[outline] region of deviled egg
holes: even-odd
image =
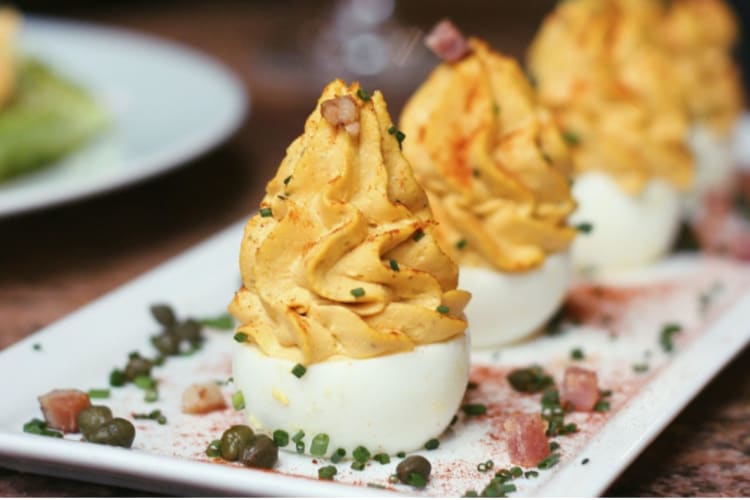
[[[724,0],[674,0],[666,5],[662,23],[654,28],[668,52],[670,60],[675,69],[675,84],[681,89],[690,120],[688,143],[695,157],[696,179],[693,188],[685,198],[685,209],[688,216],[693,214],[707,193],[728,193],[731,189],[735,163],[732,151],[732,145],[735,128],[743,107],[743,97],[740,73],[733,59],[732,50],[738,41],[739,32],[735,16]]]
[[[569,0],[560,3],[544,21],[530,49],[529,65],[541,102],[550,109],[561,128],[571,151],[575,174],[573,192],[579,207],[570,220],[588,231],[575,240],[572,250],[574,265],[579,269],[637,266],[656,260],[668,251],[677,233],[680,221],[679,194],[689,189],[693,181],[693,160],[687,144],[688,120],[679,87],[675,85],[673,65],[652,29],[662,13],[661,3],[648,0]]]
[[[401,129],[405,135],[404,152],[421,184],[426,188],[438,225],[435,233],[442,248],[461,266],[460,285],[474,294],[467,311],[473,347],[486,347],[512,342],[533,333],[551,317],[562,301],[569,281],[569,246],[577,232],[565,221],[576,205],[571,197],[568,158],[565,143],[550,116],[537,105],[532,88],[516,61],[494,51],[483,41],[473,38],[466,40],[450,21],[443,21],[427,38],[428,45],[444,59],[406,104],[401,119]]]
[[[444,431],[458,410],[468,380],[469,350],[464,309],[471,295],[457,288],[457,267],[435,241],[435,226],[426,195],[415,180],[380,92],[368,93],[357,84],[348,86],[338,79],[326,87],[301,136],[290,145],[275,177],[269,183],[258,214],[249,219],[241,246],[240,265],[243,282],[229,309],[239,322],[233,362],[234,382],[243,393],[249,424],[258,431],[282,431],[295,438],[292,447],[317,456],[328,456],[343,448],[349,457],[355,448],[364,447],[371,453],[413,452]]]

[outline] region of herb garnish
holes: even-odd
[[[514,370],[508,374],[507,379],[511,386],[517,391],[522,393],[531,394],[540,392],[549,387],[554,386],[554,381],[551,376],[546,373],[539,365],[533,365],[527,368]]]
[[[473,404],[466,404],[462,406],[462,410],[468,415],[473,416],[477,416],[485,414],[488,410],[484,404],[475,403]]]
[[[394,135],[399,145],[399,149],[402,149],[402,144],[406,136],[405,135],[402,131],[398,130],[394,125],[391,125],[387,130],[390,135]]]
[[[317,456],[321,457],[325,455],[327,451],[329,443],[329,437],[326,433],[322,433],[314,436],[311,442],[310,449],[310,454],[313,456]]]
[[[542,410],[541,413],[542,418],[548,422],[548,427],[546,433],[549,437],[574,433],[578,431],[576,423],[565,423],[564,419],[567,410],[560,403],[558,391],[551,388],[545,391],[541,399]]]
[[[571,359],[578,361],[586,359],[583,350],[580,348],[575,348],[571,351],[570,355]]]
[[[650,366],[646,363],[639,363],[633,365],[632,368],[635,373],[644,373],[648,371]]]
[[[590,234],[593,230],[594,227],[592,223],[588,222],[583,222],[576,225],[575,228],[578,232],[585,234]]]
[[[362,88],[359,88],[356,93],[357,97],[364,101],[368,101],[371,100],[371,94],[366,90]]]
[[[63,437],[62,433],[53,430],[49,430],[46,422],[37,418],[33,418],[33,419],[23,425],[23,432],[44,436],[59,438]]]
[[[561,455],[557,453],[551,453],[537,465],[538,468],[543,470],[552,468],[560,462]]]
[[[660,343],[662,347],[665,352],[673,352],[674,348],[673,338],[677,334],[682,332],[682,326],[678,324],[674,323],[670,323],[663,326],[660,335]]]
[[[161,410],[157,409],[147,413],[135,413],[131,415],[135,419],[140,419],[153,420],[157,422],[161,425],[165,425],[167,422],[167,418],[162,414]]]
[[[283,447],[289,444],[289,434],[285,431],[280,429],[275,431],[274,431],[272,436],[273,440],[277,447]]]
[[[330,466],[325,466],[318,469],[318,475],[319,479],[330,480],[337,474],[337,470],[335,466],[329,465]]]
[[[245,403],[243,393],[240,391],[236,391],[232,396],[232,404],[234,409],[237,410],[241,410],[245,408]]]
[[[272,209],[269,207],[262,207],[261,209],[260,207],[259,213],[261,217],[272,217]]]
[[[104,399],[109,398],[111,393],[110,389],[89,389],[88,394],[91,399]]]
[[[388,454],[384,453],[378,453],[372,457],[373,459],[383,465],[390,463],[390,457]]]
[[[231,315],[227,314],[224,314],[214,317],[203,318],[199,320],[199,323],[204,326],[221,330],[231,330],[234,326],[234,321]]]
[[[399,272],[400,270],[399,266],[396,260],[392,259],[390,259],[389,262],[390,268],[394,271]]]
[[[424,445],[425,450],[434,450],[438,448],[440,443],[438,439],[434,438],[429,439]]]
[[[307,368],[303,365],[299,363],[295,365],[291,371],[291,373],[297,377],[298,378],[300,378],[306,374]]]
[[[468,242],[467,241],[464,237],[456,242],[456,248],[460,250],[464,249],[467,245]]]
[[[243,332],[237,332],[233,337],[236,342],[241,343],[245,342],[248,338],[247,334]]]
[[[568,145],[572,146],[576,146],[580,144],[580,137],[575,132],[569,131],[563,131],[562,137]]]
[[[421,229],[417,229],[412,236],[412,239],[416,242],[417,242],[423,238],[425,234],[423,230],[420,228]]]
[[[449,312],[449,307],[447,306],[441,305],[436,308],[436,311],[442,314],[448,314]]]
[[[365,291],[363,288],[359,287],[354,289],[350,290],[350,294],[356,298],[359,298],[365,295]]]

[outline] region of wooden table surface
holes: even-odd
[[[42,2],[43,13],[104,22],[150,33],[188,44],[216,57],[241,76],[252,97],[251,115],[229,142],[180,169],[139,185],[77,203],[0,220],[0,348],[6,347],[196,244],[228,224],[241,219],[258,206],[266,182],[277,167],[289,142],[299,134],[320,88],[319,75],[306,73],[296,57],[310,40],[294,34],[325,19],[330,5],[323,2],[73,2],[63,8],[54,2]],[[613,496],[750,496],[750,370],[750,349],[746,350],[689,406],[607,492]],[[417,26],[424,29],[446,14],[455,18],[466,30],[486,37],[500,49],[520,57],[542,13],[555,2],[551,0],[529,0],[525,2],[493,2],[465,0],[458,5],[448,0],[401,3],[398,8],[399,20],[405,27]],[[144,494],[136,491],[20,473],[0,467],[0,496],[127,496]],[[392,114],[397,115],[407,95],[425,74],[423,66],[396,80],[362,82],[384,90]]]

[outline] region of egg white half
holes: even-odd
[[[572,256],[575,269],[582,270],[632,267],[646,264],[658,259],[668,252],[676,236],[680,222],[680,200],[678,192],[666,182],[658,179],[649,181],[643,191],[635,196],[624,193],[610,176],[597,172],[588,172],[576,177],[573,187],[573,194],[579,206],[571,218],[571,224],[590,223],[593,227],[591,233],[580,233],[572,245]]]
[[[688,138],[688,144],[694,156],[695,164],[695,181],[692,189],[683,196],[683,212],[688,218],[696,214],[703,196],[709,191],[730,191],[735,165],[732,135],[721,137],[702,124],[694,124],[691,128]]]
[[[472,298],[465,311],[468,319],[471,336],[472,348],[485,348],[511,343],[532,334],[550,318],[561,304],[570,280],[570,257],[568,252],[549,256],[540,268],[521,273],[505,273],[483,268],[461,268],[459,275],[459,288],[472,292]]]
[[[348,457],[357,446],[365,446],[372,454],[380,452],[392,454],[420,449],[430,439],[439,436],[447,427],[459,408],[469,378],[469,341],[466,334],[447,342],[417,346],[413,351],[365,359],[336,359],[311,365],[300,379],[291,372],[296,363],[267,356],[251,343],[236,343],[233,356],[234,384],[243,392],[247,421],[255,430],[270,432],[280,429],[292,436],[300,430],[304,431],[305,452],[309,454],[311,438],[320,433],[329,435],[328,456],[338,448],[345,448]],[[290,443],[289,449],[294,450],[294,444]]]

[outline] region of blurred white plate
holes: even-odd
[[[674,257],[658,265],[579,292],[602,305],[598,310],[607,314],[606,326],[585,323],[557,335],[545,335],[500,350],[475,353],[471,378],[480,385],[467,393],[468,401],[488,404],[485,417],[462,417],[440,439],[439,449],[420,452],[434,464],[429,486],[423,490],[387,483],[398,459],[384,466],[373,461],[360,473],[340,462],[336,481],[317,481],[317,469],[328,461],[282,452],[275,472],[268,472],[215,463],[204,454],[207,444],[231,425],[242,422],[243,414],[231,408],[201,416],[184,415],[181,410],[181,393],[191,383],[229,378],[232,331],[208,331],[205,347],[191,356],[171,358],[153,373],[159,381],[159,402],[145,404],[142,392],[131,385],[113,390],[110,399],[100,401],[122,417],[159,408],[168,418],[167,426],[136,420],[137,433],[132,451],[85,443],[75,434],[59,440],[22,433],[23,422],[41,417],[36,397],[54,388],[75,387],[83,390],[106,386],[110,369],[125,364],[129,351],[138,350],[146,356],[154,355],[148,337],[160,330],[148,313],[149,303],[171,302],[180,318],[213,316],[224,311],[239,283],[237,257],[243,226],[242,222],[0,353],[0,380],[5,380],[0,426],[0,465],[14,469],[173,494],[346,496],[396,493],[457,497],[472,489],[480,491],[493,475],[477,471],[477,464],[492,458],[496,468],[509,466],[508,450],[500,432],[503,418],[516,411],[539,412],[539,395],[524,396],[512,391],[504,378],[510,368],[539,363],[559,381],[566,366],[577,364],[598,371],[600,387],[613,390],[608,413],[574,413],[567,418],[581,429],[577,434],[558,437],[560,462],[554,469],[539,471],[538,478],[518,479],[516,496],[592,496],[599,495],[700,390],[750,339],[750,269],[740,264],[703,257]],[[678,320],[685,329],[676,339],[674,353],[664,353],[658,339],[662,325]],[[575,363],[569,358],[572,348],[583,348],[586,360]],[[633,371],[633,364],[648,362],[648,372]],[[222,387],[227,400],[234,389],[231,383]],[[368,484],[387,486],[389,490],[366,488]]]
[[[39,58],[93,93],[107,109],[112,123],[108,131],[97,140],[49,168],[0,184],[0,217],[73,200],[125,186],[177,167],[214,147],[234,132],[241,123],[248,107],[246,93],[240,81],[218,62],[195,51],[171,42],[142,34],[86,23],[25,17],[20,39],[22,52]]]

